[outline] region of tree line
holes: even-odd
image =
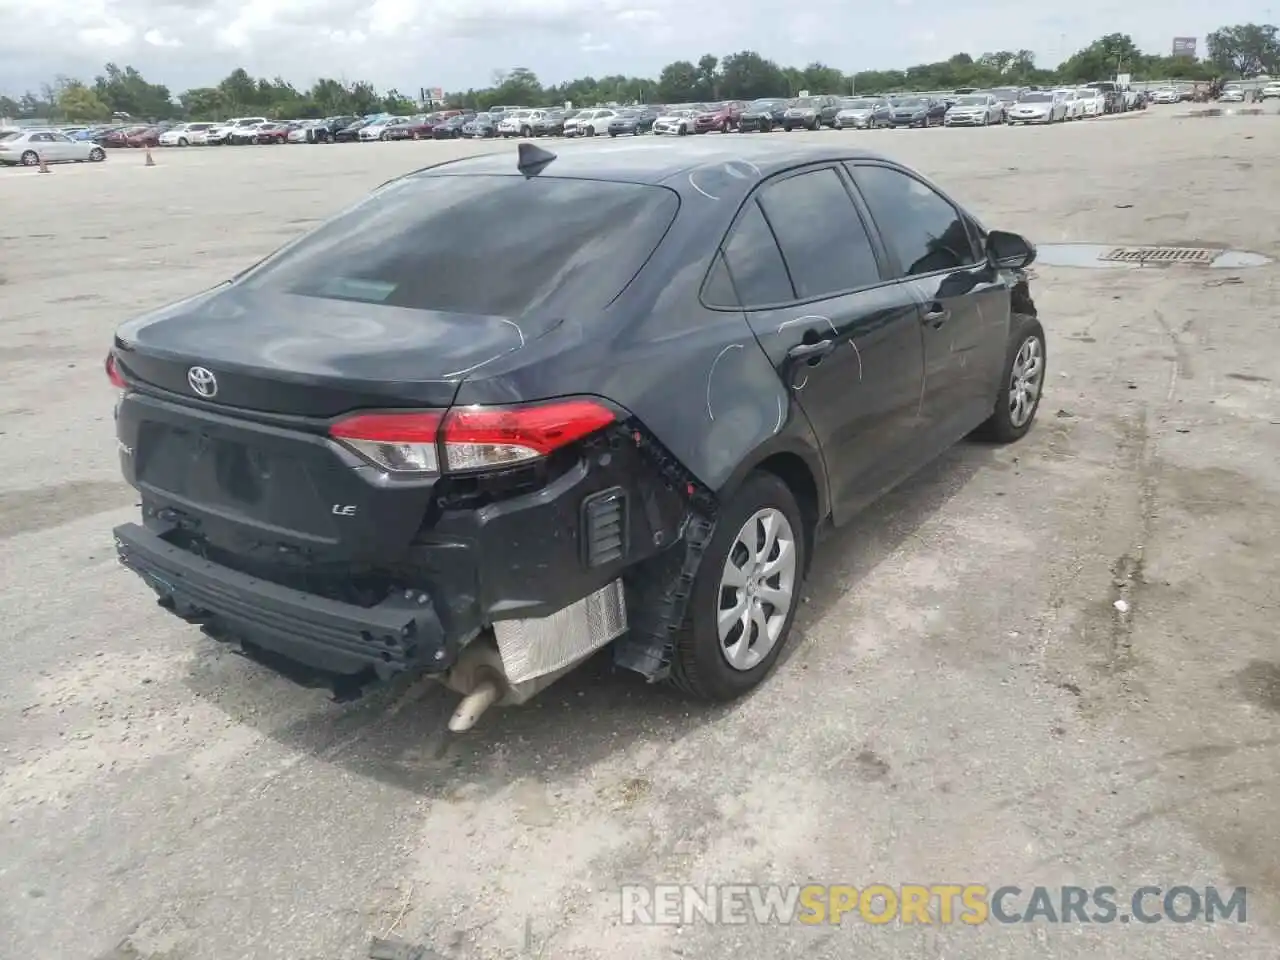
[[[637,102],[671,103],[797,95],[802,90],[825,93],[864,94],[1032,84],[1082,83],[1128,73],[1138,80],[1176,79],[1202,81],[1280,73],[1280,39],[1276,25],[1245,24],[1220,28],[1207,35],[1205,59],[1144,54],[1127,34],[1114,33],[1099,38],[1052,69],[1039,66],[1030,50],[988,52],[976,57],[960,52],[946,60],[897,70],[846,72],[816,61],[805,67],[783,66],[751,50],[719,57],[707,53],[696,62],[681,60],[667,64],[656,79],[624,76],[585,77],[545,87],[533,71],[523,67],[493,73],[490,87],[448,93],[445,101],[451,106],[482,109],[501,104]],[[0,117],[46,119],[70,122],[105,121],[117,112],[154,120],[179,118],[217,120],[238,115],[264,115],[276,118],[297,118],[381,112],[412,114],[422,108],[417,99],[394,89],[382,92],[365,82],[346,83],[324,77],[304,90],[281,78],[255,78],[239,67],[214,86],[194,88],[175,95],[165,85],[148,82],[135,67],[108,63],[92,83],[64,76],[15,98],[0,95]]]

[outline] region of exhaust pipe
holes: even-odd
[[[483,713],[501,697],[501,691],[496,683],[489,678],[480,681],[470,693],[466,695],[455,710],[448,724],[450,732],[463,732],[471,729]]]

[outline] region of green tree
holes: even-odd
[[[107,63],[102,74],[95,79],[93,91],[100,100],[109,106],[112,111],[124,112],[138,118],[166,119],[178,113],[178,107],[172,102],[169,90],[166,86],[147,82],[133,66],[120,67],[113,63]]]
[[[1221,27],[1207,35],[1206,42],[1210,61],[1223,73],[1249,77],[1264,73],[1273,75],[1280,71],[1280,42],[1275,25],[1250,24]]]
[[[1085,48],[1074,54],[1059,66],[1057,73],[1063,79],[1074,82],[1088,82],[1110,78],[1119,73],[1132,72],[1144,65],[1146,59],[1129,35],[1116,33],[1099,38]]]
[[[74,122],[104,121],[110,118],[111,108],[99,98],[96,93],[79,81],[69,80],[62,84],[56,96],[56,113],[60,118]]]
[[[726,98],[747,100],[777,96],[786,83],[782,72],[774,61],[766,59],[754,51],[741,51],[724,57],[720,65],[720,94]]]
[[[659,77],[657,85],[658,100],[665,103],[688,103],[697,101],[701,92],[701,76],[697,66],[690,62],[682,60],[673,62],[664,67]]]

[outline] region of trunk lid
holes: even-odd
[[[386,564],[404,555],[428,512],[436,482],[429,476],[393,478],[328,438],[325,430],[334,417],[358,409],[448,408],[467,373],[522,347],[525,334],[514,322],[501,318],[415,310],[225,286],[123,325],[117,333],[113,359],[136,389],[126,393],[116,413],[119,450],[124,478],[144,494],[144,509],[202,543],[210,558],[271,579],[280,579],[273,571],[318,569],[327,564]],[[193,368],[203,369],[217,381],[212,395],[202,397]],[[526,320],[521,323],[531,339],[546,329]]]
[[[307,296],[261,292],[228,285],[123,325],[116,334],[116,355],[127,376],[179,398],[213,405],[279,415],[328,418],[359,407],[399,406],[448,407],[466,373],[522,347],[526,339],[540,336],[550,325],[517,324],[504,318],[445,313]],[[189,376],[197,366],[214,375],[215,393],[199,392]]]

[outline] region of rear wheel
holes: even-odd
[[[25,166],[35,166],[39,164],[39,155],[34,151],[26,151],[21,156],[21,163]]]
[[[184,137],[179,138],[178,145],[181,147],[187,147],[190,145],[188,139]]]
[[[1043,391],[1047,359],[1043,327],[1038,319],[1032,316],[1014,313],[1012,320],[1007,358],[993,414],[976,432],[979,437],[999,443],[1009,443],[1019,440],[1030,430],[1038,410]]]
[[[689,695],[705,700],[726,701],[739,697],[758,685],[771,672],[787,641],[798,606],[807,548],[805,526],[794,494],[782,480],[769,472],[753,473],[722,510],[693,586],[685,621],[677,637],[672,666],[671,684]]]

